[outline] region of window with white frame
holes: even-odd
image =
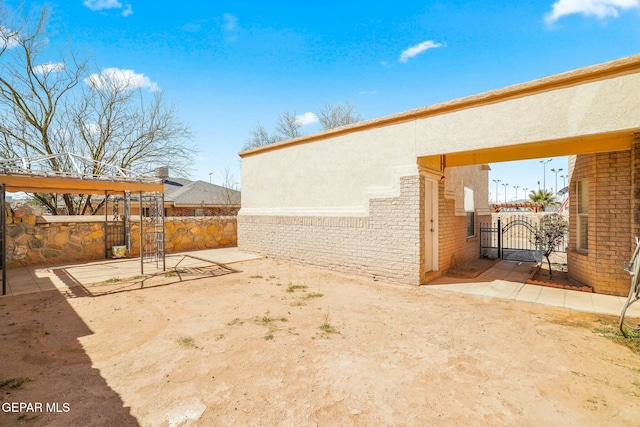
[[[473,189],[464,186],[464,209],[466,213],[467,221],[467,238],[475,237],[476,233],[475,226],[475,214],[474,193]]]
[[[576,182],[576,202],[577,206],[576,213],[577,211],[576,236],[577,236],[576,243],[576,248],[578,251],[587,252],[588,248],[588,206],[589,202],[588,193],[589,188],[587,180],[581,180]]]

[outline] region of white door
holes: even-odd
[[[425,259],[424,272],[426,273],[437,270],[437,204],[438,190],[437,181],[429,178],[425,178],[424,216],[425,226]]]

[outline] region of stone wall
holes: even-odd
[[[238,215],[239,231],[238,241],[239,249],[331,269],[415,285],[420,284],[421,229],[420,176],[409,176],[400,178],[400,197],[369,199],[369,216],[350,217],[330,216],[294,216]]]
[[[95,216],[91,217],[79,216],[36,216],[32,210],[23,206],[9,212],[7,219],[7,266],[11,268],[34,265],[49,265],[105,259],[105,241],[104,218]],[[237,246],[236,217],[167,217],[165,221],[165,243],[166,253],[171,253],[212,248]],[[131,235],[132,250],[130,256],[139,255],[139,221],[133,221]]]

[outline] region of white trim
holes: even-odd
[[[310,216],[323,216],[346,217],[359,217],[368,216],[368,208],[366,211],[363,207],[357,206],[350,206],[348,207],[289,207],[267,208],[241,208],[238,214],[240,216],[293,216],[297,217]]]

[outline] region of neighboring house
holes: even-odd
[[[240,192],[235,190],[202,181],[192,181],[182,178],[176,178],[170,177],[166,179],[164,187],[165,189],[164,202],[166,216],[216,216],[220,215],[231,216],[236,215],[240,207]]]
[[[164,216],[168,217],[175,216],[235,216],[239,212],[241,195],[240,191],[201,181],[192,181],[188,179],[168,176],[168,168],[164,167],[156,169],[155,176],[164,180]],[[137,193],[131,193],[131,215],[139,215],[138,197]],[[104,199],[101,195],[93,196],[94,204],[98,204]],[[95,213],[99,215],[104,215],[104,206]],[[143,208],[145,217],[149,215],[148,208]],[[65,206],[61,205],[60,213],[64,215]],[[118,200],[122,200],[122,194],[114,196]],[[120,202],[119,208],[123,209]],[[109,212],[113,211],[111,206]]]
[[[489,215],[487,163],[577,154],[569,186],[575,208],[571,209],[571,236],[568,258],[569,274],[603,293],[623,295],[629,290],[629,281],[622,264],[631,257],[634,235],[640,235],[640,137],[635,136],[640,130],[640,55],[618,60],[508,87],[241,152],[243,197],[238,219],[238,245],[240,249],[417,285],[479,254],[478,217]]]

